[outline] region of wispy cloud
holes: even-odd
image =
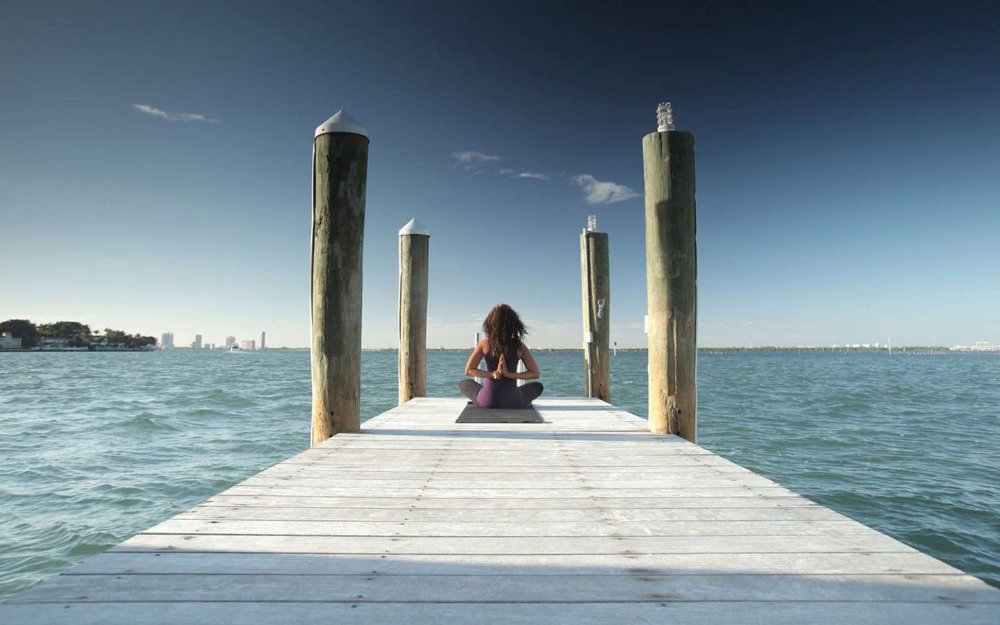
[[[171,113],[147,104],[134,104],[135,109],[144,114],[163,119],[168,121],[219,123],[219,120],[211,118],[203,114],[191,113]]]
[[[583,189],[586,202],[590,204],[609,204],[624,201],[640,195],[627,186],[608,181],[601,181],[588,174],[572,177],[572,182]]]
[[[524,171],[519,171],[511,169],[502,169],[499,173],[503,175],[507,175],[514,178],[527,179],[547,180],[551,179],[552,174],[540,172]]]
[[[459,151],[452,154],[456,160],[457,164],[467,171],[475,170],[479,170],[487,163],[501,160],[500,155],[492,155],[477,151]]]
[[[568,177],[571,183],[582,188],[584,193],[585,201],[590,204],[610,204],[631,199],[640,195],[627,186],[610,181],[602,181],[589,174],[582,174]],[[456,165],[473,174],[480,174],[487,170],[487,165],[503,160],[502,156],[476,151],[459,151],[452,153]],[[547,180],[566,177],[565,172],[542,172],[506,167],[498,170],[492,169],[500,175],[516,179]]]

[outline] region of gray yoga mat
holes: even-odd
[[[534,408],[522,409],[487,409],[478,407],[470,401],[455,422],[458,423],[541,423],[545,421]]]

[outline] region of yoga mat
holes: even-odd
[[[456,421],[456,423],[544,423],[543,419],[534,408],[522,409],[491,409],[481,408],[469,402]]]

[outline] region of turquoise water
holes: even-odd
[[[101,551],[308,446],[310,410],[309,354],[301,352],[230,353],[177,351],[152,353],[0,353],[0,598],[16,592],[88,555]],[[1000,428],[1000,354],[738,352],[699,355],[699,443],[832,508],[1000,586],[1000,465],[997,440]],[[371,418],[396,404],[396,353],[366,352],[363,358],[362,417]],[[613,403],[645,417],[646,354],[621,352],[612,362]],[[582,395],[581,353],[536,353],[548,396]],[[428,355],[429,395],[454,396],[466,354],[433,351]]]

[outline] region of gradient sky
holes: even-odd
[[[365,238],[364,345],[396,346],[397,230],[415,216],[432,231],[428,346],[467,346],[488,308],[502,300],[520,310],[534,347],[577,347],[580,343],[579,233],[591,213],[611,240],[612,339],[622,346],[644,346],[645,285],[641,137],[654,129],[657,102],[673,101],[678,128],[694,132],[698,146],[699,343],[704,346],[856,343],[943,344],[1000,341],[1000,13],[997,3],[818,3],[720,2],[594,3],[0,2],[0,319],[26,317],[41,323],[62,319],[156,335],[173,330],[180,345],[203,333],[206,342],[222,342],[227,334],[253,339],[266,329],[272,346],[309,344],[310,153],[314,127],[343,107],[368,128],[371,136]]]

